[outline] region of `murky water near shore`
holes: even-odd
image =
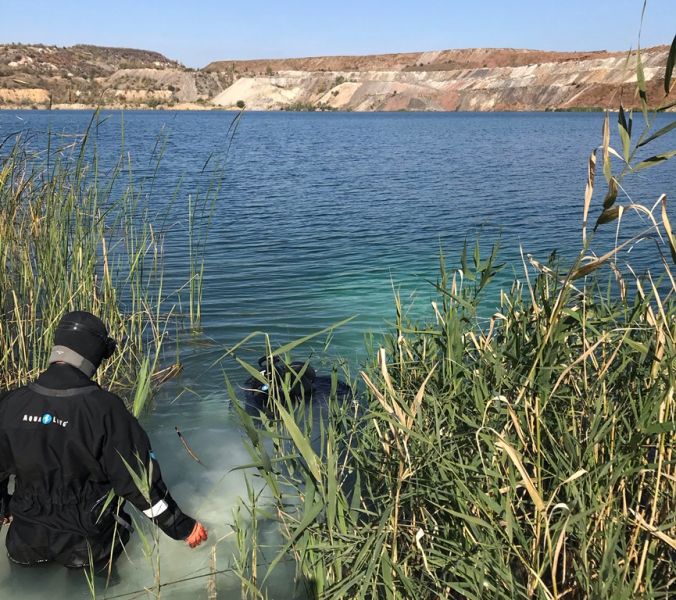
[[[143,418],[169,486],[184,510],[201,518],[209,528],[210,542],[193,551],[162,536],[161,582],[170,582],[205,574],[209,571],[210,547],[216,542],[217,570],[230,568],[234,547],[229,525],[239,497],[245,496],[244,471],[230,470],[250,462],[224,392],[224,371],[237,383],[246,378],[232,358],[212,365],[228,349],[255,330],[269,333],[275,344],[310,334],[352,315],[355,319],[333,334],[327,350],[324,335],[300,351],[299,358],[312,353],[317,366],[329,357],[344,357],[354,368],[364,356],[364,333],[381,331],[394,316],[393,288],[399,288],[405,306],[429,315],[430,281],[435,281],[440,247],[453,264],[465,241],[480,236],[486,252],[499,236],[506,268],[500,278],[504,284],[519,267],[519,245],[542,261],[556,248],[565,256],[578,250],[587,158],[601,138],[602,114],[355,114],[245,113],[230,144],[227,133],[233,118],[231,113],[105,112],[93,132],[103,169],[112,166],[122,150],[131,156],[136,180],[153,178],[150,200],[160,215],[169,204],[181,177],[182,183],[168,220],[165,249],[166,289],[178,288],[188,277],[187,195],[216,177],[211,168],[228,153],[224,176],[206,248],[206,271],[202,334],[181,347],[184,375],[162,388],[153,412]],[[36,570],[14,569],[0,556],[0,598],[89,598],[83,575],[52,567]],[[92,115],[82,112],[0,111],[0,141],[21,130],[38,149],[48,133],[82,133]],[[108,591],[98,590],[98,597],[144,598],[143,586],[153,586],[154,576],[136,536],[118,564],[118,577]],[[627,191],[635,200],[651,205],[663,191],[674,196],[676,168],[670,163],[627,180]],[[162,588],[162,598],[205,597],[206,577]],[[219,597],[235,597],[239,585],[234,575],[225,573],[218,578]],[[638,267],[649,266],[653,252],[648,241],[633,251]],[[178,426],[205,467],[188,457],[174,430]],[[270,597],[286,599],[288,575],[277,579]],[[242,354],[250,360],[263,352],[262,343],[249,343]],[[157,136],[166,141],[164,157],[156,172]],[[652,153],[666,150],[658,143]],[[612,231],[601,242],[608,246]]]

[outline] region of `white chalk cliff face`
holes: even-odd
[[[341,110],[368,111],[424,110],[451,111],[545,110],[590,107],[616,108],[621,100],[625,106],[635,105],[636,62],[621,56],[532,64],[514,67],[476,68],[441,70],[388,70],[320,71],[284,70],[265,75],[242,76],[210,101],[217,106],[233,108],[243,101],[249,110],[276,110],[290,108],[311,108]],[[661,99],[658,88],[664,73],[668,52],[666,47],[644,51],[641,56],[646,80]]]

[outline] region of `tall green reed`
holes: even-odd
[[[581,293],[556,270],[537,274],[530,286],[518,282],[502,295],[499,311],[481,328],[473,315],[495,264],[488,256],[454,279],[442,263],[438,299],[430,323],[410,323],[400,316],[395,331],[385,336],[381,349],[362,373],[366,398],[353,404],[332,396],[318,449],[310,446],[311,422],[289,407],[288,389],[282,386],[274,400],[274,418],[243,421],[252,442],[250,449],[274,502],[285,536],[277,561],[290,554],[297,557],[299,585],[306,585],[310,596],[333,598],[415,597],[576,598],[666,597],[674,579],[676,477],[674,470],[673,327],[676,305],[653,293],[622,300],[593,286]]]
[[[149,201],[155,181],[137,183],[134,178],[132,161],[123,154],[111,167],[101,168],[94,133],[101,117],[96,112],[84,134],[73,139],[50,135],[45,149],[34,150],[30,141],[20,136],[2,146],[5,153],[0,162],[0,357],[0,390],[28,382],[45,365],[58,319],[68,310],[89,310],[104,320],[115,338],[122,341],[121,350],[97,372],[98,380],[127,395],[133,389],[133,412],[138,415],[150,398],[154,384],[178,371],[178,357],[165,350],[165,342],[182,318],[180,290],[165,290],[163,250],[167,212],[173,209],[171,204],[161,214]],[[190,316],[200,311],[201,295],[190,299]],[[204,235],[205,223],[191,224],[191,235]],[[191,254],[193,260],[202,260],[203,244]],[[163,152],[154,153],[156,176]]]

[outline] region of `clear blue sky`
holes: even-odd
[[[0,0],[0,42],[46,43],[63,46],[79,43],[140,48],[158,51],[189,66],[201,67],[213,60],[397,52],[476,47],[505,47],[550,50],[625,50],[636,45],[643,0],[391,0],[385,1],[353,0],[243,0],[239,2],[224,0],[113,0],[106,2],[79,0]],[[676,31],[676,0],[648,0],[640,45],[670,44]]]

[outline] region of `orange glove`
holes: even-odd
[[[201,542],[207,540],[207,531],[204,527],[200,522],[196,522],[192,531],[186,539],[186,541],[191,548],[194,548],[201,544]]]

